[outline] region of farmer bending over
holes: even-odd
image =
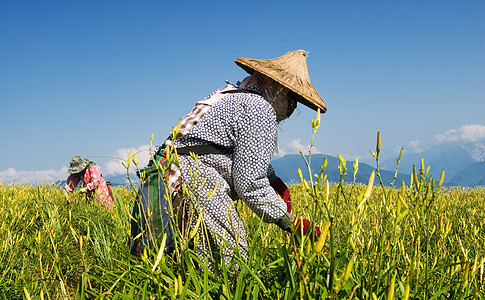
[[[70,161],[70,166],[68,170],[69,176],[64,186],[64,195],[69,203],[71,198],[67,195],[74,190],[80,181],[83,181],[83,187],[79,190],[89,198],[96,198],[102,206],[111,208],[113,204],[113,197],[109,185],[102,176],[99,166],[93,162],[80,156],[73,156]]]
[[[170,136],[164,143],[160,149],[172,144],[177,150],[181,169],[172,164],[169,179],[169,188],[175,193],[182,182],[193,192],[185,203],[185,208],[195,213],[188,225],[190,230],[196,228],[198,215],[202,214],[203,226],[197,227],[200,239],[196,246],[196,250],[202,257],[221,250],[227,265],[233,255],[231,247],[237,248],[244,255],[248,246],[243,222],[238,215],[234,201],[240,199],[258,216],[265,222],[274,224],[287,231],[295,230],[306,233],[310,228],[310,221],[303,219],[296,220],[291,213],[291,197],[287,186],[275,174],[270,162],[276,148],[278,123],[288,118],[293,112],[299,102],[315,110],[326,111],[326,105],[310,82],[306,61],[307,52],[298,50],[270,60],[259,60],[247,58],[239,58],[234,62],[251,75],[235,86],[231,84],[197,103],[195,107],[181,122],[179,134],[174,138]],[[190,151],[199,155],[196,161],[190,155]],[[319,235],[319,228],[317,227],[309,232]],[[223,239],[232,247],[223,245]],[[199,172],[198,176],[190,175]],[[205,198],[212,193],[212,197]]]

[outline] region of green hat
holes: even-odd
[[[91,161],[87,159],[80,156],[75,156],[71,158],[70,162],[70,166],[67,173],[74,174],[78,173],[84,170],[91,162]]]

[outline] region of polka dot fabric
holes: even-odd
[[[196,213],[202,213],[204,222],[208,230],[208,241],[199,244],[198,249],[201,253],[209,249],[221,249],[226,258],[232,256],[232,248],[223,246],[222,236],[232,247],[238,247],[243,253],[247,247],[244,225],[238,216],[234,203],[237,198],[242,199],[247,206],[266,222],[276,223],[285,216],[286,204],[279,198],[269,183],[268,174],[274,172],[270,164],[271,157],[275,151],[277,134],[276,127],[276,113],[265,97],[252,93],[228,93],[205,114],[195,127],[182,137],[175,140],[174,144],[177,148],[202,144],[206,141],[211,142],[234,149],[233,153],[225,155],[217,154],[199,155],[197,162],[189,156],[180,156],[180,169],[185,183],[193,193],[190,197],[190,204],[196,209]],[[198,218],[192,218],[192,228]],[[208,200],[206,196],[215,193]],[[196,172],[199,176],[193,176]]]

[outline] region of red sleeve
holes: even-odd
[[[64,188],[67,192],[71,192],[73,191],[80,181],[80,177],[76,174],[71,174],[67,179],[65,185],[64,184]]]
[[[270,183],[273,188],[279,196],[283,199],[287,206],[287,212],[290,213],[292,208],[291,203],[291,197],[290,192],[288,188],[280,178],[277,178]]]

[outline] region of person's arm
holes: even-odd
[[[306,219],[302,218],[297,219],[291,215],[292,206],[291,205],[291,197],[289,189],[283,181],[275,173],[274,168],[270,165],[268,169],[268,177],[271,186],[279,196],[283,199],[287,206],[288,218],[294,226],[289,226],[285,227],[280,225],[280,227],[289,232],[293,230],[300,235],[303,234],[309,234],[310,225],[310,221]],[[313,233],[315,237],[320,235],[320,230],[318,226],[316,226]],[[287,220],[283,219],[279,222],[286,222]]]
[[[80,180],[80,176],[77,175],[79,174],[73,174],[69,175],[64,186],[64,190],[63,194],[68,203],[72,202],[69,196],[68,193],[70,193],[75,189],[78,184]]]
[[[290,213],[292,208],[291,203],[291,197],[289,189],[287,185],[276,175],[272,166],[270,165],[268,169],[268,177],[271,186],[284,202],[286,203],[287,207],[287,212]]]
[[[73,191],[76,187],[80,181],[80,177],[76,174],[73,174],[69,175],[64,186],[64,190],[69,193]]]
[[[274,152],[276,143],[276,116],[274,110],[265,103],[254,102],[254,105],[248,106],[241,114],[235,127],[235,143],[233,169],[233,177],[235,189],[239,196],[248,206],[253,211],[267,223],[274,223],[284,230],[291,232],[294,227],[297,233],[307,233],[310,228],[310,221],[301,218],[297,219],[287,211],[289,206],[278,197],[270,182],[268,175],[271,157]],[[319,235],[319,230],[317,226],[314,233]]]
[[[248,207],[266,222],[271,223],[278,223],[286,214],[287,206],[276,194],[274,190],[271,186],[267,176],[267,172],[270,161],[275,149],[276,133],[276,116],[273,110],[265,100],[255,101],[250,105],[246,106],[237,119],[234,132],[235,143],[233,169],[233,178],[235,190],[239,196],[248,206]]]

